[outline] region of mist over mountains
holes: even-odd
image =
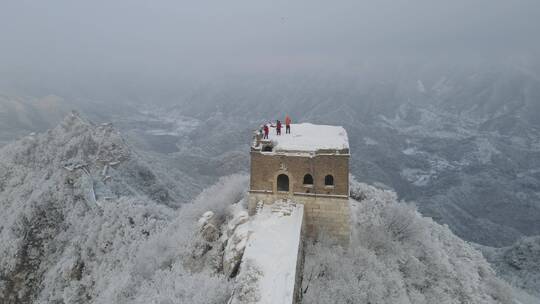
[[[242,143],[238,135],[245,124],[254,125],[289,114],[298,121],[344,125],[349,132],[352,153],[351,172],[362,181],[382,183],[396,190],[401,197],[416,201],[423,213],[449,225],[460,237],[483,244],[498,246],[511,244],[521,236],[538,234],[539,197],[538,168],[540,159],[538,114],[540,94],[538,78],[513,67],[498,67],[489,69],[457,69],[450,72],[411,76],[408,71],[385,81],[366,84],[353,78],[328,78],[319,76],[299,83],[283,79],[279,82],[250,83],[238,89],[208,89],[184,104],[173,108],[183,110],[184,115],[203,118],[200,113],[215,112],[200,128],[210,131],[208,136],[198,136],[192,140],[194,146],[203,145],[208,138],[216,147],[223,138],[238,145]],[[228,100],[220,104],[209,100]],[[208,103],[199,101],[206,98]]]
[[[14,138],[20,133],[40,130],[59,115],[73,106],[92,119],[104,122],[111,121],[125,133],[130,142],[156,161],[181,170],[198,190],[203,190],[198,185],[213,183],[218,177],[248,169],[247,154],[252,130],[261,123],[291,115],[295,121],[342,125],[348,130],[352,152],[351,171],[359,180],[393,188],[402,198],[417,202],[422,213],[450,226],[455,233],[468,240],[491,246],[508,246],[523,236],[540,234],[540,196],[540,119],[537,114],[540,110],[540,79],[535,69],[513,62],[506,64],[465,67],[457,65],[416,70],[408,66],[378,73],[340,74],[285,74],[280,78],[259,76],[248,78],[238,76],[152,97],[152,101],[110,102],[67,101],[59,97],[45,97],[41,103],[16,97],[3,97],[4,112],[11,129],[2,128],[2,138]],[[39,109],[48,101],[56,98],[53,115]],[[40,115],[40,120],[29,120],[28,115]],[[19,133],[11,131],[17,125]]]

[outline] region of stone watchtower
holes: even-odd
[[[291,125],[291,134],[284,134],[278,136],[271,130],[269,139],[263,139],[261,133],[256,133],[251,148],[251,171],[249,203],[249,214],[255,214],[258,203],[271,204],[277,201],[288,200],[304,205],[304,216],[306,232],[309,237],[316,237],[321,233],[327,234],[340,240],[348,240],[350,231],[349,178],[349,160],[350,156],[347,133],[343,127],[304,123]]]

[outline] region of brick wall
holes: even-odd
[[[289,177],[289,188],[291,193],[303,193],[341,195],[348,196],[349,192],[349,154],[316,154],[312,155],[302,154],[296,155],[273,153],[263,153],[256,151],[251,151],[251,171],[250,190],[258,190],[277,192],[277,176],[283,173]],[[306,187],[303,183],[304,176],[309,173],[313,176],[314,183],[312,187]],[[325,186],[325,175],[332,175],[334,178],[334,187],[329,187]]]
[[[314,238],[319,238],[320,236],[327,235],[343,244],[347,244],[349,240],[351,231],[350,222],[350,207],[349,198],[323,197],[312,195],[292,195],[284,193],[273,194],[255,193],[251,192],[249,196],[248,210],[250,215],[254,215],[256,211],[257,202],[263,202],[266,204],[270,204],[282,199],[292,199],[297,203],[304,204],[304,215],[305,233],[307,237]]]
[[[350,231],[349,180],[349,156],[348,151],[320,151],[312,154],[302,153],[266,153],[255,150],[251,150],[250,198],[249,205],[250,214],[255,214],[256,204],[261,201],[268,205],[280,199],[290,199],[304,205],[305,232],[308,237],[316,238],[326,233],[344,243],[348,243]],[[283,173],[289,177],[289,192],[277,191],[277,176]],[[313,185],[309,186],[303,184],[305,174],[311,174],[313,178]],[[326,175],[333,175],[334,185],[330,187],[325,185],[325,179]]]

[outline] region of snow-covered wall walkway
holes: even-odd
[[[297,272],[297,265],[300,261],[302,246],[303,205],[290,202],[277,202],[272,205],[262,206],[256,216],[246,224],[250,232],[242,260],[237,286],[241,289],[236,290],[232,303],[258,303],[262,304],[289,303],[294,303],[296,294]]]

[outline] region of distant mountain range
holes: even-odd
[[[95,121],[112,121],[127,137],[130,142],[158,164],[183,172],[195,186],[213,182],[220,176],[248,169],[247,157],[252,129],[264,122],[281,118],[288,114],[297,122],[343,125],[348,131],[352,153],[351,172],[361,181],[395,189],[402,199],[415,201],[423,214],[448,225],[459,237],[488,246],[508,246],[523,236],[540,234],[540,112],[540,81],[535,69],[527,69],[515,63],[495,66],[412,69],[405,67],[389,71],[351,75],[333,74],[287,75],[282,77],[258,76],[250,78],[232,78],[184,90],[146,102],[131,103],[64,101],[56,103],[59,113],[66,111],[66,107],[74,107]],[[17,97],[18,103],[35,105],[25,108],[24,115],[2,114],[12,120],[0,120],[14,131],[2,132],[3,141],[37,129],[58,118],[38,110],[36,104]],[[42,114],[45,118],[36,119],[30,128],[25,122],[36,113]]]
[[[69,106],[62,98],[53,95],[40,98],[0,95],[0,144],[4,144],[8,141],[14,139],[32,132],[42,131],[52,127],[58,123],[65,115]]]
[[[181,161],[204,163],[204,159],[211,158],[217,161],[215,168],[230,161],[225,156],[247,153],[251,130],[260,123],[281,118],[288,114],[297,122],[344,125],[348,132],[352,151],[351,172],[361,181],[394,188],[402,199],[415,201],[423,214],[449,225],[454,232],[465,239],[489,246],[507,246],[523,236],[540,234],[540,100],[540,81],[534,73],[515,66],[500,66],[480,69],[458,69],[411,74],[406,69],[386,79],[376,78],[367,80],[362,77],[325,75],[306,77],[292,77],[275,80],[256,79],[208,86],[184,93],[176,103],[146,112],[147,121],[177,115],[179,121],[193,121],[193,125],[176,135],[179,150],[168,153],[171,158]],[[162,125],[163,130],[173,130],[175,126]],[[145,125],[144,118],[138,118],[138,126]],[[238,163],[244,169],[248,164]]]

